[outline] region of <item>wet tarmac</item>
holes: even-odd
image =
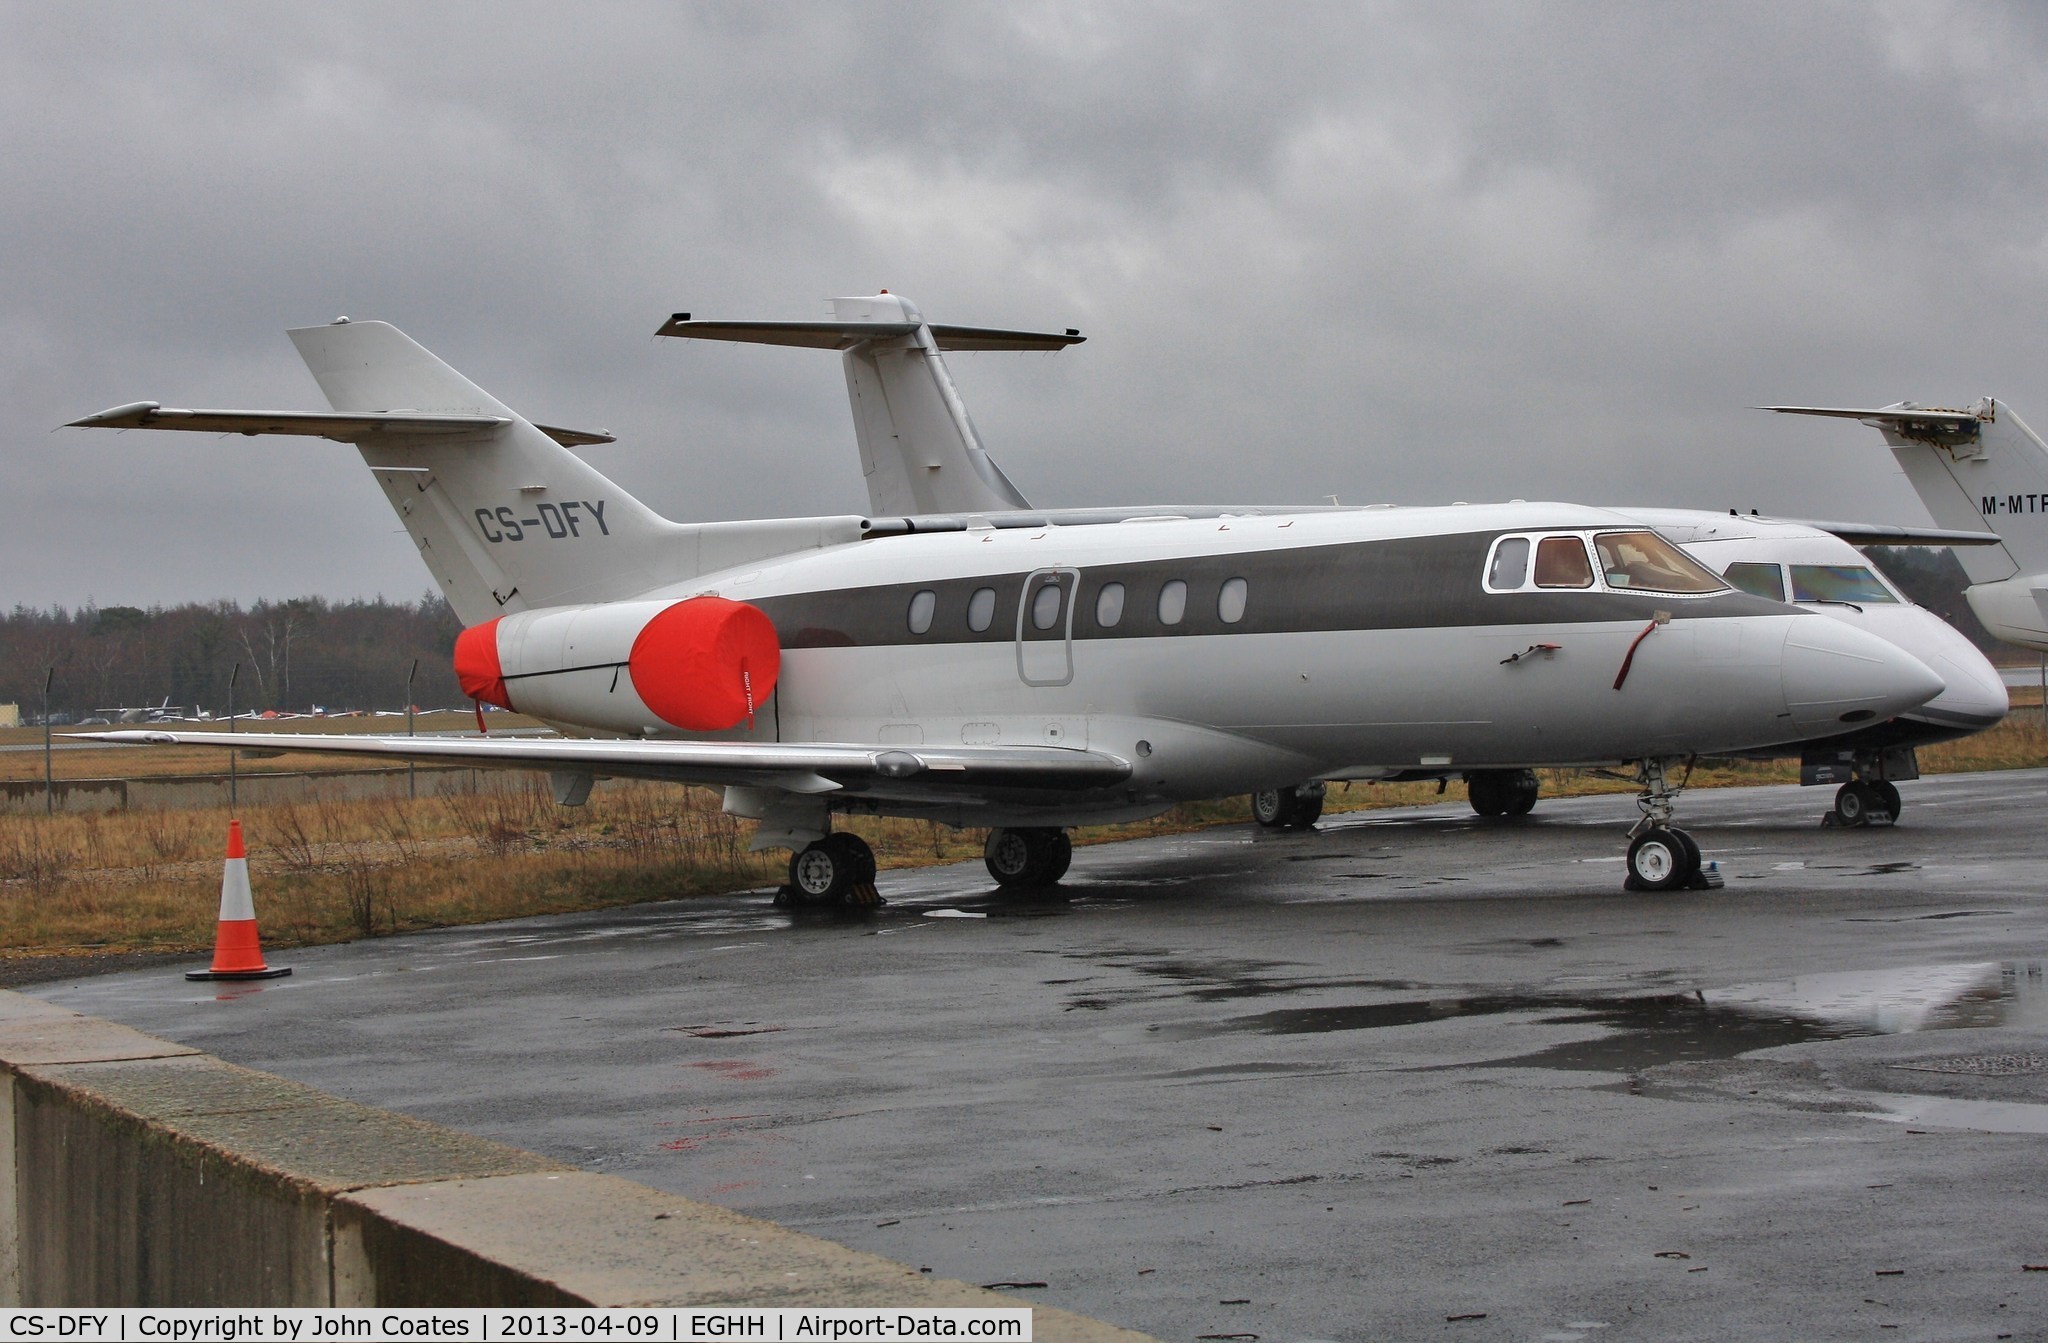
[[[1480,822],[1460,804],[1333,817],[1309,835],[1232,828],[1079,850],[1064,887],[1032,898],[996,894],[978,865],[883,875],[890,907],[869,915],[786,914],[758,896],[696,900],[291,953],[292,978],[212,992],[162,968],[33,988],[36,994],[337,1092],[780,1221],[968,1281],[1047,1284],[1015,1292],[1177,1340],[2048,1338],[2048,1256],[2048,771],[1933,778],[1904,785],[1904,823],[1892,829],[1822,830],[1825,789],[1756,788],[1688,794],[1681,815],[1728,878],[1724,890],[1647,896],[1620,890],[1627,797],[1542,802],[1528,823]]]

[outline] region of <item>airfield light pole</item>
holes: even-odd
[[[419,659],[413,658],[406,681],[406,718],[409,739],[415,735],[414,712],[414,694],[413,687],[419,663]],[[408,799],[416,799],[416,762],[409,757],[408,762]]]
[[[46,815],[54,815],[54,778],[50,712],[50,695],[56,666],[47,667],[42,699],[46,776]]]
[[[236,661],[233,665],[228,683],[227,704],[228,732],[235,732],[234,691],[240,668],[240,662]],[[229,753],[230,773],[230,798],[231,810],[238,808],[238,777],[237,762],[238,752],[231,748]]]

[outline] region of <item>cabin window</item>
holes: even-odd
[[[1576,536],[1550,536],[1542,539],[1537,545],[1534,572],[1536,585],[1541,588],[1589,588],[1594,584],[1593,572],[1582,540]]]
[[[1187,584],[1184,580],[1169,580],[1163,585],[1158,598],[1157,611],[1160,622],[1168,626],[1178,625],[1185,615],[1187,600]]]
[[[966,619],[970,630],[977,633],[986,631],[992,623],[996,606],[996,594],[993,588],[984,587],[974,590],[967,605]]]
[[[1725,585],[1712,573],[1663,538],[1648,530],[1599,534],[1593,539],[1607,586],[1619,590],[1679,594],[1697,594],[1721,591]]]
[[[1528,537],[1505,537],[1497,542],[1492,562],[1488,571],[1486,587],[1498,591],[1511,591],[1523,587],[1527,581],[1531,543]]]
[[[1034,628],[1041,631],[1051,630],[1058,621],[1063,596],[1062,589],[1057,580],[1048,580],[1033,596],[1031,607],[1031,617]]]
[[[1836,602],[1856,604],[1894,603],[1898,600],[1870,568],[1859,566],[1790,565],[1793,602]]]
[[[1098,594],[1095,611],[1097,625],[1102,628],[1114,628],[1120,621],[1124,610],[1125,590],[1123,583],[1111,582],[1103,585]]]
[[[928,632],[932,624],[936,605],[936,593],[931,590],[919,590],[911,599],[908,610],[908,628],[912,634],[922,635]]]
[[[1223,584],[1218,596],[1218,616],[1226,624],[1237,624],[1244,616],[1248,598],[1248,581],[1242,577],[1232,577]]]
[[[1774,563],[1752,562],[1738,562],[1729,565],[1724,575],[1725,582],[1743,592],[1781,602],[1787,601],[1784,579],[1780,566]]]

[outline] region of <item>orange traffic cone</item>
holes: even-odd
[[[270,968],[265,964],[261,951],[240,824],[238,820],[230,820],[215,951],[212,964],[209,970],[186,972],[188,980],[252,980],[290,975],[290,967]]]

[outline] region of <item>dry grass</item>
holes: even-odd
[[[724,815],[709,790],[622,781],[599,785],[584,808],[558,808],[541,776],[505,774],[470,793],[440,797],[303,801],[241,810],[265,939],[272,945],[313,944],[414,929],[602,907],[775,884],[782,878],[784,855],[746,853],[752,825]],[[213,941],[226,810],[199,809],[0,817],[0,956],[75,955],[83,952],[204,951]],[[2037,710],[2019,712],[1992,732],[1920,752],[1927,773],[2048,765],[2048,733]],[[984,834],[902,819],[856,818],[844,823],[870,842],[884,867],[918,866],[978,857]],[[1082,844],[1249,820],[1246,798],[1184,806],[1137,826],[1085,828],[1074,836]],[[1418,783],[1333,785],[1325,809],[1331,813],[1461,798],[1461,788]],[[1703,765],[1692,782],[1707,787],[1797,781],[1795,763]],[[1632,791],[1627,784],[1565,771],[1542,771],[1548,796]]]

